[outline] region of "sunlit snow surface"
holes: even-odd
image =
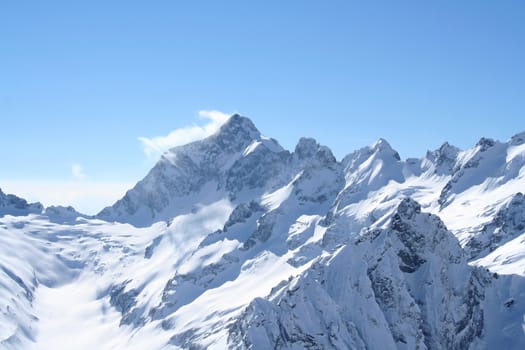
[[[7,216],[0,219],[1,226],[2,268],[15,272],[22,282],[18,282],[9,276],[2,275],[1,345],[7,348],[63,349],[128,349],[161,348],[167,344],[173,334],[195,328],[211,327],[239,313],[243,307],[256,297],[261,297],[269,293],[272,287],[297,271],[286,263],[286,259],[265,251],[243,265],[240,274],[213,291],[203,293],[190,304],[184,306],[172,316],[173,328],[168,332],[162,330],[161,320],[150,322],[138,330],[126,325],[119,326],[122,316],[109,301],[109,294],[112,287],[128,280],[127,289],[140,288],[141,292],[137,302],[149,309],[160,304],[164,286],[177,270],[183,273],[213,262],[238,245],[226,242],[214,246],[209,254],[192,259],[202,238],[223,225],[232,209],[228,201],[221,201],[199,209],[196,213],[177,217],[168,227],[163,222],[148,228],[138,228],[125,224],[113,224],[95,220],[82,220],[71,225],[54,224],[39,216],[16,217]],[[144,257],[146,249],[158,236],[163,239],[149,260]],[[218,334],[215,338],[227,336]]]
[[[415,346],[484,349],[498,347],[517,349],[525,347],[525,205],[520,193],[525,191],[525,134],[518,134],[506,143],[484,139],[465,152],[447,144],[419,159],[402,160],[384,139],[350,154],[338,163],[329,149],[303,137],[293,152],[284,151],[275,140],[262,136],[248,119],[235,116],[210,138],[168,151],[150,173],[120,201],[94,218],[82,216],[71,208],[54,207],[46,209],[0,192],[0,349],[55,349],[272,348],[299,349],[304,348],[409,349]]]

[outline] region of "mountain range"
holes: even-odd
[[[466,349],[525,349],[525,131],[504,142],[484,138],[465,151],[447,143],[419,158],[402,159],[384,138],[337,161],[330,149],[311,138],[301,138],[292,153],[273,139],[261,134],[250,119],[235,114],[210,137],[168,150],[147,175],[118,201],[95,216],[83,215],[71,207],[45,207],[0,191],[0,348],[11,349]]]

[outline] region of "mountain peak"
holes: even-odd
[[[211,144],[213,144],[223,151],[230,152],[236,152],[248,146],[252,141],[261,139],[262,135],[251,120],[238,114],[234,114],[221,126],[217,132],[201,142],[201,146],[204,145],[207,147]]]
[[[322,159],[324,163],[335,163],[336,160],[331,150],[326,146],[321,145],[313,138],[301,137],[298,143],[295,148],[294,153],[301,159],[305,159],[315,157]]]
[[[402,245],[398,253],[400,260],[400,269],[404,272],[413,273],[428,260],[428,257],[433,255],[439,256],[446,261],[464,261],[463,251],[458,241],[451,232],[449,232],[439,217],[428,213],[422,213],[420,204],[411,198],[407,197],[402,200],[391,220],[390,228]]]
[[[392,149],[391,146],[388,141],[382,138],[380,138],[373,144],[372,148],[375,149],[381,150],[384,149]]]
[[[480,151],[483,152],[492,147],[496,144],[496,141],[490,138],[487,138],[483,137],[477,142],[478,143],[475,145],[480,147]]]
[[[314,138],[305,137],[301,137],[299,140],[298,144],[296,145],[294,153],[295,153],[301,158],[305,158],[313,156],[318,149],[319,148],[319,144],[317,142]]]
[[[509,143],[512,145],[520,145],[524,143],[525,143],[525,131],[512,136]]]
[[[435,168],[435,172],[439,174],[449,174],[452,170],[458,156],[460,149],[452,145],[445,141],[439,148],[433,151],[428,151],[426,157],[430,161],[434,164]]]
[[[24,199],[19,197],[12,194],[5,194],[0,188],[0,217],[7,214],[12,215],[26,215],[32,213],[41,213],[43,209],[43,205],[39,202],[35,203],[29,203]]]
[[[448,142],[444,142],[439,148],[437,151],[441,154],[454,154],[454,157],[459,152],[459,148],[456,147],[452,145]]]
[[[395,159],[399,160],[401,159],[397,151],[394,150],[389,143],[385,139],[381,138],[379,138],[370,148],[372,152],[376,153],[387,154],[393,156]]]
[[[248,118],[237,114],[233,114],[220,128],[215,135],[216,136],[223,135],[229,137],[234,137],[239,136],[248,137],[253,139],[258,138],[260,134],[259,130],[255,127],[254,123]]]

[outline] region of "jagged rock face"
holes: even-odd
[[[522,193],[518,193],[513,196],[511,200],[499,210],[493,220],[484,226],[479,234],[471,238],[467,243],[465,247],[472,259],[480,258],[486,255],[505,243],[510,241],[525,232],[525,198]]]
[[[308,161],[312,159],[316,159],[321,166],[332,166],[337,162],[335,158],[329,148],[325,146],[321,146],[317,143],[315,139],[311,138],[306,138],[302,137],[299,141],[295,148],[294,155],[299,161]]]
[[[259,212],[265,210],[261,205],[254,201],[251,201],[249,204],[243,203],[240,204],[233,210],[224,226],[224,231],[226,231],[228,227],[234,226],[236,224],[240,223],[244,223],[247,219],[251,217],[253,213]]]
[[[465,349],[481,336],[483,328],[483,311],[484,287],[490,283],[490,278],[483,271],[469,267],[457,240],[437,217],[422,212],[418,203],[406,198],[400,204],[392,217],[389,228],[382,230],[374,230],[342,249],[329,261],[321,261],[305,273],[279,289],[266,299],[256,299],[246,310],[242,316],[230,329],[230,343],[232,348],[245,349],[263,349],[267,348],[286,349],[304,348],[321,349],[412,349],[417,348],[440,349]]]
[[[307,240],[308,236],[295,237],[290,241],[285,233],[297,218],[294,213],[323,214],[329,204],[335,197],[342,184],[342,173],[335,158],[327,148],[310,139],[302,139],[286,165],[289,172],[288,179],[294,176],[289,183],[276,191],[283,194],[266,194],[271,198],[275,197],[279,204],[265,203],[264,199],[260,202],[253,200],[247,203],[240,203],[234,208],[222,229],[210,234],[201,242],[199,247],[205,250],[220,242],[237,240],[240,245],[223,255],[219,261],[195,269],[190,272],[176,273],[164,287],[161,303],[152,310],[151,317],[160,319],[172,314],[182,306],[191,301],[187,295],[198,295],[208,289],[218,286],[234,274],[239,274],[243,264],[255,258],[266,245],[273,245],[271,250],[283,252],[290,247],[296,247]],[[299,254],[296,265],[300,266],[312,259]],[[305,152],[300,151],[306,144],[309,150]]]
[[[481,138],[474,148],[470,150],[458,153],[457,158],[452,171],[452,177],[442,190],[440,195],[439,202],[442,208],[448,205],[455,195],[461,193],[474,186],[482,184],[490,178],[494,178],[493,185],[501,185],[519,176],[519,171],[525,163],[523,156],[511,158],[510,149],[515,146],[516,140],[512,140],[507,143],[498,142],[491,139]]]
[[[220,129],[217,133],[204,140],[173,148],[165,153],[149,174],[112,207],[105,208],[98,216],[107,220],[127,221],[139,226],[148,225],[155,221],[166,220],[179,213],[187,212],[192,209],[184,204],[198,198],[209,201],[218,200],[226,194],[235,197],[238,192],[244,189],[262,188],[269,182],[273,184],[272,180],[283,171],[284,165],[290,156],[288,152],[283,150],[277,142],[263,137],[249,119],[234,114]]]
[[[428,152],[426,158],[430,161],[434,168],[433,173],[440,175],[447,175],[451,174],[460,151],[458,148],[451,145],[446,141],[439,149],[432,152]]]
[[[273,190],[285,185],[299,173],[303,172],[301,179],[307,181],[317,169],[322,168],[337,175],[328,175],[327,181],[335,182],[338,186],[342,186],[342,175],[337,161],[329,149],[320,145],[313,139],[301,138],[293,154],[286,151],[274,140],[262,136],[249,119],[234,114],[220,129],[217,133],[204,140],[175,148],[166,153],[145,178],[141,181],[120,200],[111,207],[106,208],[97,216],[103,219],[130,222],[138,226],[148,225],[156,221],[167,220],[175,215],[192,210],[185,203],[197,201],[212,201],[228,196],[233,202],[243,193],[250,192],[252,197]],[[325,201],[333,191],[319,188],[317,196],[304,200]]]
[[[136,299],[140,292],[140,291],[136,289],[132,289],[126,290],[126,286],[129,281],[127,281],[119,285],[115,286],[111,289],[109,294],[110,300],[110,304],[118,311],[122,314],[120,325],[127,325],[132,324],[136,327],[144,324],[144,319],[142,318],[138,309],[134,308],[136,304]]]
[[[517,146],[521,145],[525,143],[525,132],[522,132],[511,137],[511,139],[509,143],[513,146]]]
[[[412,273],[416,271],[420,266],[426,262],[424,249],[426,242],[427,237],[422,233],[419,232],[407,221],[412,219],[422,211],[418,204],[411,202],[407,200],[403,200],[400,205],[397,212],[392,219],[391,227],[405,247],[399,251],[398,255],[402,263],[399,268],[404,272]]]
[[[225,173],[225,189],[233,196],[245,189],[250,190],[264,187],[268,182],[272,185],[279,185],[279,181],[271,181],[278,179],[284,171],[290,156],[288,152],[282,152],[276,153],[269,149],[263,146],[259,146],[248,155],[237,160],[229,170]]]
[[[26,200],[11,194],[4,194],[0,188],[0,216],[7,215],[27,215],[32,213],[37,214],[42,212],[44,208],[41,203],[28,203]]]
[[[521,267],[508,272],[516,275],[487,274],[479,260],[468,261],[456,238],[478,237],[487,251],[503,244],[493,255],[505,250],[508,258],[487,260],[504,268],[523,259],[520,231],[523,225],[523,195],[515,194],[525,185],[525,134],[517,134],[507,144],[483,138],[473,149],[462,151],[446,143],[422,158],[404,160],[382,139],[337,161],[330,150],[310,138],[301,138],[292,153],[282,149],[274,140],[262,136],[248,119],[235,115],[212,137],[168,151],[145,178],[115,205],[104,210],[96,219],[80,215],[72,208],[50,207],[41,215],[18,217],[0,215],[0,247],[8,247],[0,257],[0,284],[6,288],[0,295],[0,348],[5,340],[19,346],[31,342],[40,323],[55,322],[32,306],[51,292],[51,300],[61,300],[53,291],[71,282],[78,292],[89,291],[79,303],[79,314],[90,319],[85,324],[78,313],[69,325],[88,325],[83,329],[104,329],[104,339],[119,338],[124,349],[162,348],[203,349],[211,348],[296,349],[456,349],[523,348],[525,340],[523,329],[525,279]],[[24,202],[10,199],[10,206],[26,208]],[[78,295],[65,286],[67,300]],[[103,221],[99,218],[121,221],[136,226]]]

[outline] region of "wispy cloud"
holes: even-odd
[[[59,181],[17,180],[11,180],[5,179],[0,181],[0,186],[5,193],[11,193],[21,197],[31,202],[40,202],[46,206],[57,205],[61,205],[66,206],[70,205],[80,212],[86,214],[95,214],[105,207],[111,205],[125,194],[135,183],[129,182],[103,181],[69,181],[63,182]]]
[[[228,119],[229,115],[222,112],[212,110],[214,111],[200,111],[198,114],[201,120],[202,119],[207,121],[204,125],[194,125],[172,130],[167,136],[147,137],[138,137],[143,146],[145,154],[149,157],[156,157],[170,148],[185,144],[202,139],[215,133]]]
[[[82,166],[80,164],[76,163],[72,165],[71,171],[74,178],[78,180],[85,180],[87,177]]]

